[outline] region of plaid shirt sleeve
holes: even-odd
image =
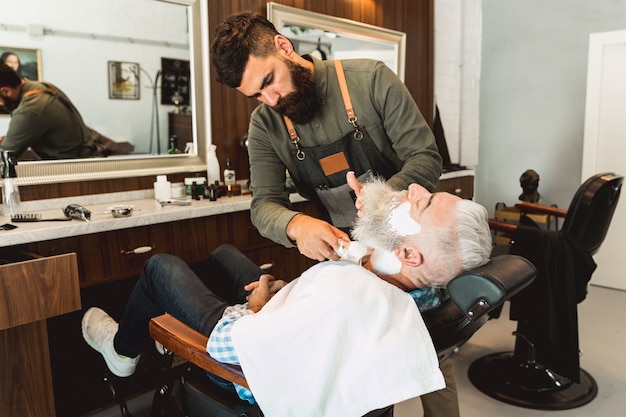
[[[421,313],[422,312],[427,311],[440,305],[441,303],[441,298],[438,288],[428,287],[414,290],[409,293],[413,298]]]
[[[208,353],[215,359],[221,362],[239,365],[238,357],[232,344],[231,331],[233,324],[240,318],[246,315],[255,313],[247,308],[247,303],[227,307],[222,317],[213,330],[209,337],[206,348]],[[247,401],[251,404],[254,404],[255,400],[250,390],[237,384],[233,384],[238,396],[243,400]]]
[[[207,352],[215,359],[224,363],[239,365],[239,360],[232,344],[231,331],[234,324],[238,319],[253,312],[247,308],[247,303],[243,304],[239,304],[227,307],[221,319],[214,328],[209,337],[207,345]]]

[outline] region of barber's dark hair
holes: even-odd
[[[9,66],[5,64],[0,64],[0,87],[10,87],[14,88],[20,85],[22,80],[15,70]]]
[[[264,16],[258,13],[244,12],[229,17],[216,28],[213,42],[211,46],[211,59],[217,74],[217,81],[234,89],[241,85],[242,75],[250,55],[257,57],[265,57],[275,53],[274,37],[279,34],[274,25]]]

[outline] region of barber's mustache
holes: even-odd
[[[3,97],[0,97],[0,108],[4,109],[5,111],[10,112],[16,108],[18,104],[18,101]]]

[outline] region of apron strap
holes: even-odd
[[[32,95],[41,94],[50,94],[54,96],[58,95],[57,94],[56,90],[55,90],[51,88],[46,88],[48,89],[37,89],[28,91],[23,94],[23,97],[27,97]]]
[[[300,139],[295,128],[291,119],[284,115],[283,116],[283,120],[285,124],[292,143],[295,147],[296,151],[296,156],[299,161],[302,161],[305,157],[305,153],[300,149],[299,144]]]
[[[342,62],[339,60],[334,60],[340,89],[349,123],[353,125],[355,129],[355,139],[359,140],[362,139],[363,135],[356,122],[357,118],[352,105],[343,68]],[[304,152],[299,147],[299,137],[292,121],[287,116],[283,115],[283,120],[287,129],[291,142],[295,147],[298,160],[303,160],[305,156]]]
[[[344,104],[349,122],[356,128],[357,127],[356,122],[357,118],[354,111],[351,101],[343,68],[342,62],[339,60],[333,60],[336,68],[337,76]]]

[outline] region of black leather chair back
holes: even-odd
[[[579,188],[572,200],[563,223],[562,230],[578,238],[587,250],[592,254],[596,253],[605,238],[619,198],[624,177],[612,173],[599,173],[586,180]]]

